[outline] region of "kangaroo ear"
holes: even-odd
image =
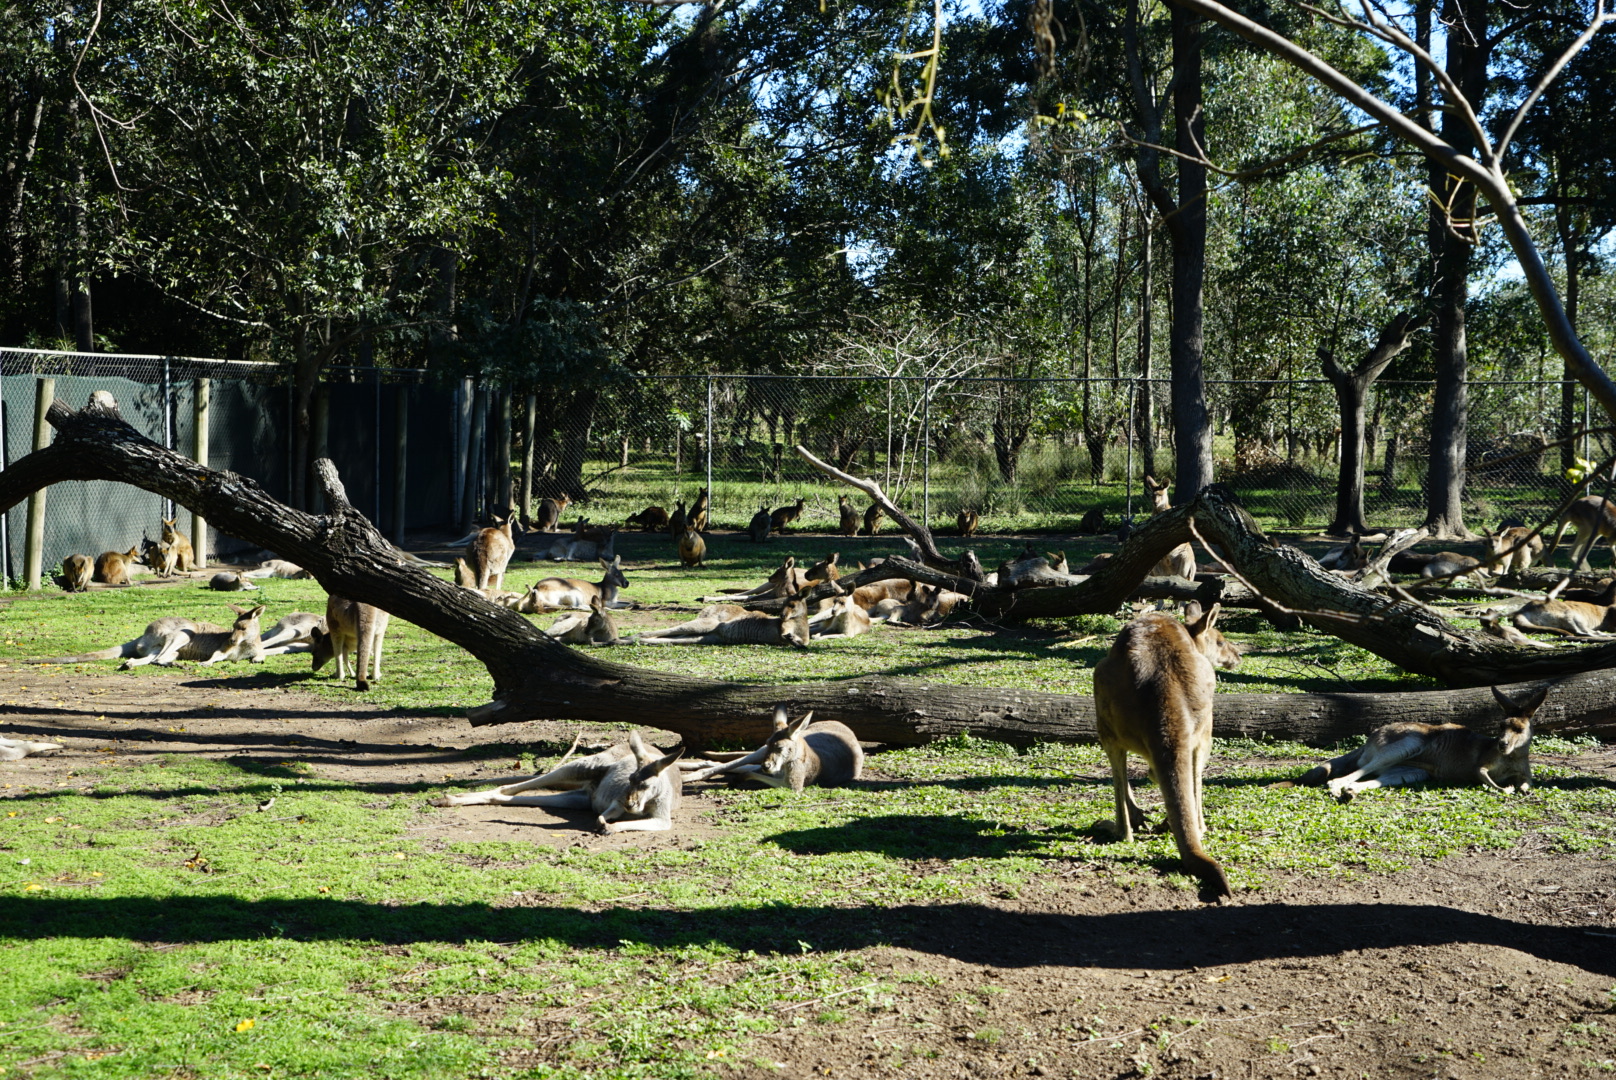
[[[265,609],[265,605],[259,605],[245,613],[251,618],[257,619],[261,616]]]
[[[1212,630],[1214,627],[1221,610],[1221,603],[1214,603],[1207,611],[1187,627],[1192,637],[1198,637]]]
[[[791,722],[787,730],[789,735],[794,737],[805,727],[811,722],[813,715],[813,711],[811,710],[796,720]]]
[[[1544,702],[1551,687],[1545,687],[1519,700],[1513,699],[1494,686],[1490,688],[1496,701],[1509,719],[1520,718],[1529,723]]]
[[[673,765],[682,758],[686,748],[682,745],[671,753],[644,766],[640,771],[641,780],[648,779],[653,776],[659,775]]]
[[[1197,622],[1201,619],[1203,612],[1200,602],[1196,600],[1190,600],[1185,605],[1183,617],[1185,625],[1189,626]]]
[[[783,730],[787,727],[789,722],[786,710],[784,706],[776,706],[773,715],[773,730],[778,731]]]

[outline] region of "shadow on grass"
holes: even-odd
[[[854,819],[842,825],[790,830],[763,838],[795,854],[818,855],[870,852],[907,860],[1025,857],[1070,857],[1049,851],[1050,844],[1093,836],[1092,830],[1080,830],[1067,826],[1027,829],[970,817],[951,815],[887,815]]]
[[[1590,946],[1598,927],[1549,927],[1427,904],[1314,904],[1250,903],[1218,907],[1091,914],[1007,910],[971,903],[875,908],[816,906],[735,906],[685,910],[615,908],[598,912],[551,906],[495,908],[475,903],[433,902],[390,904],[315,898],[259,900],[177,896],[101,899],[37,895],[0,897],[0,925],[11,942],[55,938],[112,939],[166,944],[283,939],[303,941],[380,941],[388,944],[553,941],[569,947],[611,950],[638,943],[666,949],[705,944],[768,953],[803,942],[816,949],[850,949],[894,945],[980,964],[1014,967],[1047,965],[1174,969],[1417,946],[1468,944],[1515,950],[1606,976],[1616,976],[1616,951]]]

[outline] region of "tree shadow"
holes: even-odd
[[[1053,843],[1098,838],[1101,834],[1093,829],[1081,830],[1063,825],[1032,828],[1017,827],[973,817],[953,815],[884,815],[854,819],[842,825],[788,830],[764,838],[794,854],[813,855],[875,853],[902,860],[929,860],[992,859],[1009,857],[1066,858],[1070,855],[1051,850]]]

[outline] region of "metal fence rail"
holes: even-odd
[[[1141,479],[1171,475],[1173,457],[1167,381],[1122,380],[723,375],[620,378],[597,386],[504,388],[495,382],[384,368],[331,368],[320,389],[315,445],[337,464],[352,502],[390,534],[459,528],[514,504],[524,462],[532,459],[533,498],[566,493],[594,523],[619,521],[649,505],[673,506],[710,487],[714,527],[743,528],[756,509],[804,501],[799,529],[834,530],[846,489],[829,481],[791,452],[799,443],[847,471],[875,478],[905,508],[946,531],[961,508],[980,511],[984,531],[1070,531],[1095,510],[1109,529],[1142,512]],[[207,380],[209,464],[250,476],[280,499],[290,494],[292,392],[284,366],[164,357],[0,350],[0,467],[33,449],[35,404],[44,379],[54,379],[54,394],[78,408],[94,389],[111,390],[127,419],[147,436],[189,456],[195,447],[196,394]],[[1265,528],[1313,531],[1328,525],[1334,509],[1340,422],[1331,385],[1322,380],[1213,380],[1206,387],[1215,433],[1216,478],[1235,489]],[[1587,427],[1589,403],[1579,389],[1566,418],[1560,382],[1492,381],[1470,384],[1465,508],[1472,526],[1547,513],[1564,492],[1560,451],[1546,448],[1566,425]],[[1369,399],[1366,516],[1375,527],[1414,524],[1425,517],[1433,387],[1429,382],[1380,381]],[[189,531],[189,513],[124,484],[57,484],[46,494],[43,563],[47,571],[69,553],[125,550],[170,518]],[[0,515],[0,554],[8,580],[22,576],[26,507]],[[1596,459],[1612,451],[1609,435],[1589,435],[1574,449]],[[227,555],[245,546],[211,533],[204,550]]]

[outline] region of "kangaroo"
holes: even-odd
[[[769,598],[783,598],[791,596],[803,590],[807,584],[806,572],[796,568],[796,558],[790,555],[765,583],[748,590],[724,596],[700,598],[702,602],[730,603]]]
[[[172,576],[178,569],[178,551],[171,545],[154,541],[144,535],[140,545],[141,552],[140,559],[161,576]]]
[[[313,644],[313,632],[320,624],[322,616],[310,613],[294,612],[282,617],[271,629],[261,635],[261,644],[264,656],[311,651]]]
[[[1202,777],[1211,750],[1214,671],[1207,653],[1220,606],[1215,604],[1195,622],[1187,626],[1161,612],[1146,613],[1125,626],[1108,653],[1094,668],[1094,691],[1098,736],[1112,770],[1116,815],[1114,827],[1119,840],[1131,841],[1134,829],[1146,826],[1146,818],[1133,799],[1127,775],[1127,754],[1132,752],[1145,758],[1151,776],[1160,786],[1168,825],[1186,869],[1201,881],[1203,900],[1233,896],[1221,865],[1205,852]]]
[[[259,587],[255,585],[243,575],[226,571],[214,574],[210,579],[208,587],[215,591],[258,591]]]
[[[676,538],[682,534],[686,526],[688,520],[684,501],[680,500],[676,504],[676,509],[669,517],[667,528],[668,534]]]
[[[548,636],[567,644],[614,645],[618,642],[618,632],[610,612],[601,596],[590,596],[587,612],[569,612],[561,616],[558,621],[545,631]]]
[[[92,560],[87,556],[80,554],[70,554],[63,559],[62,568],[63,588],[69,592],[82,592],[87,591],[92,580],[94,572]]]
[[[647,748],[637,732],[631,732],[627,743],[617,743],[600,752],[570,762],[565,760],[547,773],[487,791],[441,797],[433,802],[438,806],[497,805],[536,806],[552,809],[592,809],[596,814],[596,828],[603,833],[670,830],[681,800],[681,776],[672,766],[684,755],[684,747],[659,757]],[[528,795],[522,793],[545,788],[556,790],[556,794]]]
[[[759,511],[751,518],[748,528],[749,535],[753,542],[760,543],[767,540],[772,528],[770,513],[766,505],[760,507]]]
[[[872,503],[863,516],[863,527],[860,531],[860,535],[867,536],[874,536],[879,534],[882,521],[884,517],[884,511],[878,504]]]
[[[678,555],[681,562],[686,568],[695,568],[701,566],[705,558],[706,546],[702,537],[693,525],[687,525],[686,529],[679,539],[678,544]]]
[[[705,487],[699,494],[687,517],[687,524],[697,532],[704,531],[707,527],[710,502],[710,492]]]
[[[1320,567],[1326,570],[1337,571],[1356,571],[1367,565],[1367,555],[1361,546],[1360,539],[1355,535],[1349,544],[1336,547],[1330,550],[1318,560]]]
[[[957,519],[958,532],[961,537],[972,537],[977,533],[980,517],[979,512],[975,509],[962,509],[958,512]]]
[[[1359,793],[1381,787],[1407,786],[1433,780],[1442,784],[1489,787],[1501,793],[1529,792],[1531,779],[1530,750],[1532,720],[1548,694],[1548,687],[1517,701],[1493,687],[1491,691],[1505,715],[1503,730],[1497,737],[1479,735],[1464,725],[1404,722],[1385,725],[1372,732],[1362,747],[1308,770],[1296,783],[1305,786],[1327,785],[1331,795],[1345,803]]]
[[[805,573],[805,580],[810,583],[822,581],[836,581],[840,579],[840,570],[837,564],[839,559],[839,552],[834,552],[826,558],[812,565]]]
[[[95,558],[93,580],[104,584],[127,586],[131,584],[131,569],[138,557],[138,547],[132,547],[128,552],[104,552]]]
[[[261,662],[263,655],[259,625],[264,606],[249,608],[227,605],[238,615],[230,629],[177,616],[162,617],[149,623],[143,635],[129,642],[94,652],[33,662],[59,664],[123,658],[120,670],[151,664],[170,666],[177,661],[195,661],[208,665],[224,661],[245,660],[254,663]]]
[[[1484,585],[1487,577],[1486,568],[1481,560],[1462,554],[1444,551],[1438,553],[1423,565],[1419,572],[1422,579],[1442,578],[1455,583],[1465,577],[1473,578]],[[1447,575],[1458,575],[1451,578]]]
[[[316,627],[312,633],[312,669],[317,672],[332,658],[336,659],[335,678],[355,677],[355,690],[362,692],[370,689],[370,669],[374,668],[374,681],[379,682],[381,677],[383,642],[389,618],[389,613],[370,605],[331,595],[328,600],[323,627]],[[350,662],[350,654],[357,654],[357,666]]]
[[[1482,615],[1477,617],[1482,631],[1492,636],[1497,637],[1512,645],[1544,649],[1551,649],[1555,646],[1529,638],[1512,624],[1503,622],[1501,618],[1495,615]]]
[[[802,600],[793,598],[786,603],[779,616],[749,611],[736,605],[713,605],[703,609],[696,618],[685,623],[640,635],[636,643],[646,645],[715,645],[748,644],[776,645],[807,649],[810,636],[807,607]]]
[[[476,591],[477,587],[475,573],[464,557],[456,557],[454,577],[456,586]]]
[[[1580,601],[1606,607],[1616,605],[1616,579],[1607,582],[1602,589],[1571,589],[1566,587],[1572,578],[1568,577],[1558,582],[1546,592],[1546,599],[1559,599],[1567,601]]]
[[[1599,496],[1585,496],[1572,503],[1559,517],[1556,532],[1545,553],[1545,559],[1551,559],[1568,525],[1574,527],[1576,534],[1571,556],[1573,570],[1585,570],[1588,554],[1599,539],[1616,537],[1616,502],[1610,502]]]
[[[587,535],[588,522],[580,518],[573,537],[557,539],[552,545],[547,557],[554,561],[570,561],[587,562],[599,559],[612,559],[616,557],[615,548],[616,530],[605,532],[604,543]]]
[[[555,531],[562,513],[571,502],[570,498],[564,494],[559,495],[541,500],[534,521],[534,526],[537,531],[549,533]]]
[[[810,632],[814,639],[853,638],[871,630],[872,620],[870,613],[856,603],[850,594],[835,599],[824,613],[810,620]]]
[[[1544,543],[1541,535],[1532,535],[1532,530],[1522,526],[1505,528],[1494,534],[1486,534],[1491,556],[1489,564],[1503,574],[1518,573],[1530,568],[1543,551]],[[1518,545],[1524,545],[1510,554],[1505,555]]]
[[[858,513],[851,503],[848,496],[844,495],[839,495],[838,507],[839,515],[839,533],[843,536],[855,536],[858,530],[859,518]]]
[[[628,587],[629,582],[622,570],[620,555],[609,560],[599,560],[605,573],[600,583],[592,583],[576,579],[546,578],[534,584],[524,599],[532,598],[530,603],[524,605],[523,611],[538,612],[553,610],[587,610],[594,599],[599,598],[609,607],[616,603],[619,590]]]
[[[877,604],[887,600],[908,601],[914,590],[914,583],[908,578],[885,578],[856,588],[852,594],[855,602],[869,610]]]
[[[65,749],[64,745],[51,742],[38,742],[0,737],[0,761],[18,761],[30,755]]]
[[[1511,621],[1518,630],[1540,630],[1567,636],[1588,637],[1609,637],[1616,628],[1616,605],[1557,599],[1557,590],[1551,589],[1546,600],[1528,602],[1516,611]],[[1606,592],[1616,591],[1616,584],[1613,589]]]
[[[1014,561],[1002,564],[997,573],[998,585],[1003,588],[1018,588],[1070,584],[1068,563],[1063,552],[1046,552],[1044,557],[1038,557],[1029,545]]]
[[[668,512],[660,506],[652,505],[635,515],[630,515],[626,520],[626,524],[638,526],[645,532],[657,532],[666,528],[669,518]]]
[[[775,707],[774,730],[762,746],[755,751],[730,761],[702,768],[685,777],[687,781],[706,779],[729,773],[776,787],[789,787],[799,795],[806,786],[845,786],[861,779],[864,754],[858,739],[848,727],[836,721],[811,722],[812,710],[794,721],[788,721],[785,707]]]
[[[1186,543],[1173,548],[1150,572],[1150,576],[1175,576],[1193,580],[1197,570],[1197,566],[1193,548],[1190,544]],[[1143,479],[1144,485],[1152,500],[1152,515],[1164,512],[1170,508],[1167,485],[1158,483],[1147,474]]]
[[[243,572],[242,577],[256,579],[274,578],[281,579],[312,579],[312,572],[286,560],[273,559],[262,562],[253,569]]]
[[[1078,526],[1077,533],[1087,535],[1101,535],[1108,531],[1106,527],[1107,523],[1103,511],[1098,507],[1094,507],[1085,513]]]
[[[770,522],[772,530],[777,533],[783,534],[787,525],[791,524],[799,518],[805,507],[805,498],[799,498],[794,505],[775,508],[770,515]]]
[[[475,570],[475,587],[479,590],[502,589],[504,573],[515,550],[513,531],[515,517],[513,513],[494,526],[480,530],[466,548],[466,560],[469,566]]]
[[[195,553],[190,540],[176,528],[176,519],[162,519],[162,544],[175,553],[178,570],[188,573],[195,569]]]

